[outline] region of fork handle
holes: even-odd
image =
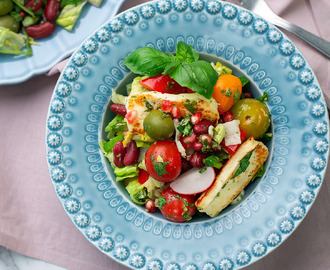
[[[319,51],[325,55],[329,58],[330,58],[330,42],[327,41],[307,31],[302,28],[283,19],[279,17],[275,17],[273,23],[278,26],[296,35]]]

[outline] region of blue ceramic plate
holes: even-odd
[[[216,0],[162,0],[138,6],[119,15],[100,28],[85,41],[73,55],[58,81],[50,105],[47,123],[47,157],[51,179],[57,194],[66,212],[82,234],[101,251],[119,262],[136,269],[236,269],[253,263],[272,251],[290,235],[305,217],[318,193],[324,176],[329,154],[329,126],[326,106],[316,78],[306,60],[288,38],[276,28],[259,17],[237,6]],[[178,224],[167,221],[159,214],[149,214],[141,207],[134,205],[121,185],[112,180],[114,175],[107,161],[102,156],[98,143],[104,136],[103,129],[111,117],[108,106],[112,89],[121,88],[133,78],[122,63],[126,55],[139,47],[150,46],[166,52],[174,52],[178,41],[188,42],[205,58],[220,61],[233,68],[235,73],[242,74],[251,80],[250,89],[256,97],[265,92],[269,94],[268,108],[272,115],[273,140],[269,143],[270,154],[265,176],[247,187],[245,199],[239,204],[228,208],[215,218],[196,218],[188,223]]]
[[[7,55],[0,54],[0,85],[19,83],[25,81],[33,76],[47,72],[57,63],[67,57],[91,34],[99,27],[109,20],[113,16],[116,14],[124,0],[104,0],[100,8],[98,8],[89,4],[86,4],[81,14],[73,31],[68,31],[57,25],[55,32],[49,37],[45,39],[37,41],[40,46],[32,46],[33,52],[33,57]]]

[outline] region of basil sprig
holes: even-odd
[[[150,47],[146,47],[140,48],[134,51],[125,58],[124,63],[128,69],[129,69],[134,73],[141,75],[155,76],[161,74],[169,74],[171,78],[184,87],[187,87],[209,99],[211,98],[214,90],[214,86],[218,79],[218,74],[211,65],[211,64],[203,60],[199,60],[199,56],[192,46],[180,41],[177,45],[176,55],[162,52]]]

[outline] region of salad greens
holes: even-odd
[[[71,31],[73,28],[80,14],[82,9],[87,2],[86,0],[83,1],[79,0],[78,3],[66,5],[62,10],[58,17],[57,16],[56,22],[57,24],[63,27],[67,30]]]

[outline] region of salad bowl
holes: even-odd
[[[51,101],[47,118],[46,137],[47,159],[51,180],[58,197],[69,217],[83,235],[102,252],[120,263],[135,269],[238,269],[257,261],[278,247],[300,224],[310,209],[320,189],[324,177],[329,155],[329,121],[324,99],[316,78],[305,58],[289,39],[275,27],[253,13],[229,3],[216,0],[159,0],[140,5],[116,16],[89,36],[73,54],[58,80]],[[112,117],[109,106],[112,90],[123,92],[126,85],[132,81],[133,76],[123,63],[125,57],[137,48],[149,46],[164,52],[174,52],[179,41],[187,42],[207,61],[219,61],[250,80],[249,90],[256,96],[268,93],[267,106],[271,114],[273,139],[267,144],[270,152],[266,166],[266,174],[247,187],[245,198],[239,203],[224,210],[219,216],[212,218],[200,217],[185,223],[174,223],[155,213],[147,213],[144,208],[132,203],[123,186],[115,181],[114,172],[100,150],[99,141],[105,137],[104,128]]]

